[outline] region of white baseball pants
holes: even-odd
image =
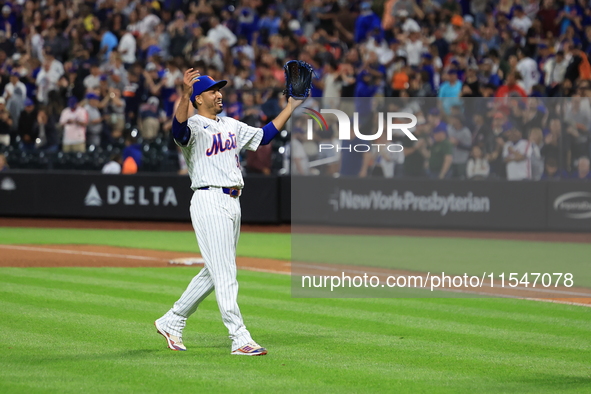
[[[232,341],[232,351],[249,343],[254,342],[244,324],[237,302],[238,288],[236,262],[236,247],[239,239],[241,214],[239,200],[223,193],[220,188],[211,188],[207,190],[196,190],[193,195],[190,208],[191,217],[198,244],[205,262],[204,267],[192,280],[180,298],[166,314],[158,320],[159,325],[170,334],[182,337],[182,331],[185,326],[187,318],[195,312],[201,302],[215,289],[217,302],[223,321],[229,332],[229,336]]]

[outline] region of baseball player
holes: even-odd
[[[239,199],[244,185],[239,160],[240,149],[256,150],[261,145],[268,144],[283,127],[292,114],[293,110],[303,102],[290,97],[286,106],[276,118],[262,128],[255,128],[229,117],[217,117],[223,108],[221,88],[228,82],[224,80],[218,81],[191,68],[184,73],[183,84],[183,95],[173,118],[172,134],[186,161],[191,182],[191,187],[194,191],[190,207],[191,220],[202,255],[205,261],[204,268],[193,279],[181,297],[165,315],[155,321],[157,332],[164,336],[171,350],[187,350],[182,340],[182,332],[188,317],[194,313],[201,302],[215,289],[218,306],[232,342],[231,354],[254,356],[267,354],[267,350],[254,341],[245,326],[237,302],[238,287],[235,257],[240,230],[241,213]],[[188,118],[189,103],[198,110],[198,114]]]

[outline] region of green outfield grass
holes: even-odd
[[[230,357],[230,343],[213,295],[203,303],[184,331],[188,352],[170,352],[152,324],[178,298],[198,268],[174,267],[166,268],[0,268],[0,393],[342,393],[382,392],[387,393],[591,393],[591,308],[513,299],[325,299],[291,298],[290,276],[239,271],[241,309],[254,338],[269,349],[268,357]],[[401,264],[429,264],[430,259],[442,259],[447,265],[455,259],[518,259],[532,253],[545,264],[589,254],[587,245],[429,238],[385,237],[372,244],[380,254],[393,250]],[[93,244],[179,251],[197,251],[196,243],[192,232],[0,228],[0,244]],[[244,256],[286,259],[290,257],[290,234],[243,233],[237,253]],[[352,242],[334,252],[344,258],[355,257]],[[317,244],[337,248],[340,244],[328,238],[316,237]],[[315,246],[306,251],[313,255]]]
[[[199,252],[194,232],[190,231],[157,231],[135,230],[116,230],[98,229],[22,228],[0,227],[0,244],[78,244],[101,245],[147,249],[164,250],[182,252]],[[242,256],[289,260],[291,256],[290,234],[278,233],[251,233],[245,232],[241,235],[237,253]]]
[[[255,358],[230,356],[230,343],[213,297],[206,300],[186,327],[184,340],[190,351],[174,352],[167,350],[163,339],[156,333],[151,323],[171,306],[197,269],[185,267],[168,268],[0,268],[0,392],[5,393],[280,393],[393,392],[416,393],[526,393],[591,392],[591,314],[588,308],[520,300],[493,299],[294,299],[290,297],[289,276],[241,271],[239,275],[241,308],[254,338],[269,349],[269,356]]]
[[[540,273],[569,272],[573,274],[576,286],[591,287],[591,244],[580,243],[523,241],[463,238],[387,236],[296,234],[292,234],[292,256],[294,261],[336,264],[356,265],[427,272],[443,272],[457,274],[469,273],[481,276],[483,272],[492,273],[510,272],[527,273],[536,272]]]

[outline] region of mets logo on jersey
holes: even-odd
[[[222,142],[222,138],[221,133],[218,133],[213,135],[212,134],[213,140],[212,146],[206,151],[206,155],[209,156],[216,155],[220,152],[224,152],[228,150],[235,149],[237,148],[237,144],[236,135],[232,133],[228,134],[229,138]]]

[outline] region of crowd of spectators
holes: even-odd
[[[145,143],[168,134],[184,71],[191,66],[216,79],[230,80],[225,93],[225,114],[253,125],[263,125],[279,112],[284,102],[281,93],[284,83],[282,64],[291,59],[301,59],[313,65],[317,75],[308,107],[337,107],[342,97],[402,97],[413,108],[412,101],[441,96],[441,105],[423,111],[422,138],[415,144],[406,143],[406,157],[398,158],[392,176],[416,174],[437,177],[512,177],[511,162],[522,164],[523,146],[540,148],[535,171],[545,166],[547,177],[563,177],[588,168],[591,82],[591,10],[585,0],[384,0],[380,1],[336,0],[226,1],[136,0],[62,1],[52,0],[0,2],[0,144],[10,144],[24,151],[83,152],[126,139],[127,157],[136,155],[141,170],[141,154],[130,137],[141,137]],[[549,106],[538,125],[543,135],[515,122],[511,105],[485,113],[482,119],[474,119],[464,99],[479,97],[512,98],[569,97],[573,100],[556,108]],[[322,170],[355,176],[376,175],[380,155],[342,155],[343,165],[324,166]],[[269,148],[244,157],[247,171],[267,174],[277,170],[271,156],[279,153]],[[493,134],[494,118],[503,132]],[[528,98],[517,109],[527,113]],[[447,126],[433,129],[434,118]],[[568,110],[578,113],[574,126]],[[308,148],[306,162],[315,159]]]
[[[370,145],[366,141],[356,137],[341,144],[339,149],[330,149],[331,155],[341,166],[318,166],[315,173],[338,174],[342,176],[379,177],[391,178],[395,177],[443,179],[466,179],[549,180],[568,179],[591,180],[588,157],[590,148],[586,124],[591,120],[590,89],[588,95],[565,98],[516,97],[502,98],[494,97],[462,98],[449,107],[449,112],[445,109],[448,98],[425,98],[418,103],[416,98],[384,98],[376,113],[364,120],[360,113],[361,129],[371,130],[373,135],[378,129],[379,117],[384,117],[383,111],[411,113],[417,117],[417,126],[409,129],[417,139],[413,141],[402,132],[394,131],[392,141],[385,139],[387,126],[383,127],[382,136]],[[299,173],[313,173],[309,161],[305,162],[307,171],[299,163],[303,152],[313,152],[315,142],[308,141],[300,131],[293,155],[295,165],[293,169]],[[393,123],[407,123],[407,119],[393,119]],[[336,145],[337,141],[333,139],[326,147]]]

